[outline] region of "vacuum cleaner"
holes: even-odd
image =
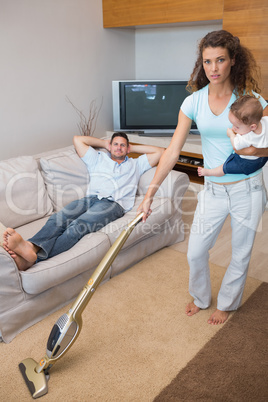
[[[139,213],[121,233],[103,258],[97,267],[93,274],[76,299],[67,314],[63,314],[54,325],[49,336],[47,343],[47,348],[45,356],[37,363],[34,359],[30,358],[25,359],[19,364],[19,368],[31,394],[34,399],[45,395],[48,391],[49,372],[51,368],[70,348],[74,343],[79,335],[82,327],[82,313],[98,286],[101,282],[112,263],[121,249],[134,228],[142,219],[144,213]]]

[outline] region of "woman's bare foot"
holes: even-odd
[[[192,302],[187,304],[186,309],[185,311],[188,316],[191,316],[199,312],[200,310],[200,308],[195,305],[194,302]]]
[[[208,323],[213,325],[222,324],[228,319],[229,313],[228,311],[222,311],[217,309],[211,316],[208,321]]]
[[[3,239],[4,247],[14,259],[16,262],[16,257],[20,257],[28,263],[30,263],[33,265],[37,258],[37,255],[34,248],[34,245],[28,241],[24,240],[21,235],[18,234],[15,230],[11,228],[7,228],[6,232],[4,234]]]

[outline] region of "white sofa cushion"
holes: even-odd
[[[32,156],[22,156],[19,157],[0,162],[0,220],[5,226],[12,227],[17,227],[45,216],[52,212],[52,205],[48,197],[44,183],[36,161]]]
[[[152,206],[153,212],[150,216],[145,223],[140,223],[136,226],[131,235],[127,240],[122,249],[125,249],[131,247],[136,243],[142,241],[148,237],[152,237],[163,230],[163,226],[168,226],[168,221],[171,219],[174,212],[174,208],[172,202],[169,198],[163,198],[155,197]],[[116,239],[120,234],[125,227],[137,216],[137,210],[143,199],[143,197],[137,196],[135,202],[133,209],[120,218],[99,230],[106,234],[109,238],[112,245]]]
[[[65,151],[62,151],[40,159],[40,163],[44,180],[46,185],[49,196],[52,202],[53,207],[56,212],[62,209],[66,205],[75,199],[79,199],[84,197],[86,193],[89,181],[89,175],[85,164],[79,157],[73,148]]]

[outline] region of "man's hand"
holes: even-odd
[[[105,139],[104,141],[103,139],[103,144],[102,148],[104,148],[108,151],[110,151],[110,146],[111,144],[110,139]]]
[[[86,153],[89,147],[90,146],[96,148],[104,148],[108,151],[110,151],[110,139],[100,139],[95,137],[89,136],[82,136],[77,135],[73,137],[73,141],[77,154],[81,157],[83,157]]]

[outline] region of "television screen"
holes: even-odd
[[[179,84],[175,84],[171,85],[167,84],[126,84],[123,86],[125,102],[125,128],[175,128],[178,120],[178,114],[181,104],[187,95],[185,87],[181,88]]]
[[[155,134],[173,133],[177,125],[180,107],[185,98],[191,94],[186,89],[187,81],[118,81],[113,83],[113,103],[119,102],[118,108],[114,108],[114,129],[117,130],[135,131]],[[192,129],[196,129],[196,126],[193,122]],[[118,91],[118,95],[114,94],[116,88]]]

